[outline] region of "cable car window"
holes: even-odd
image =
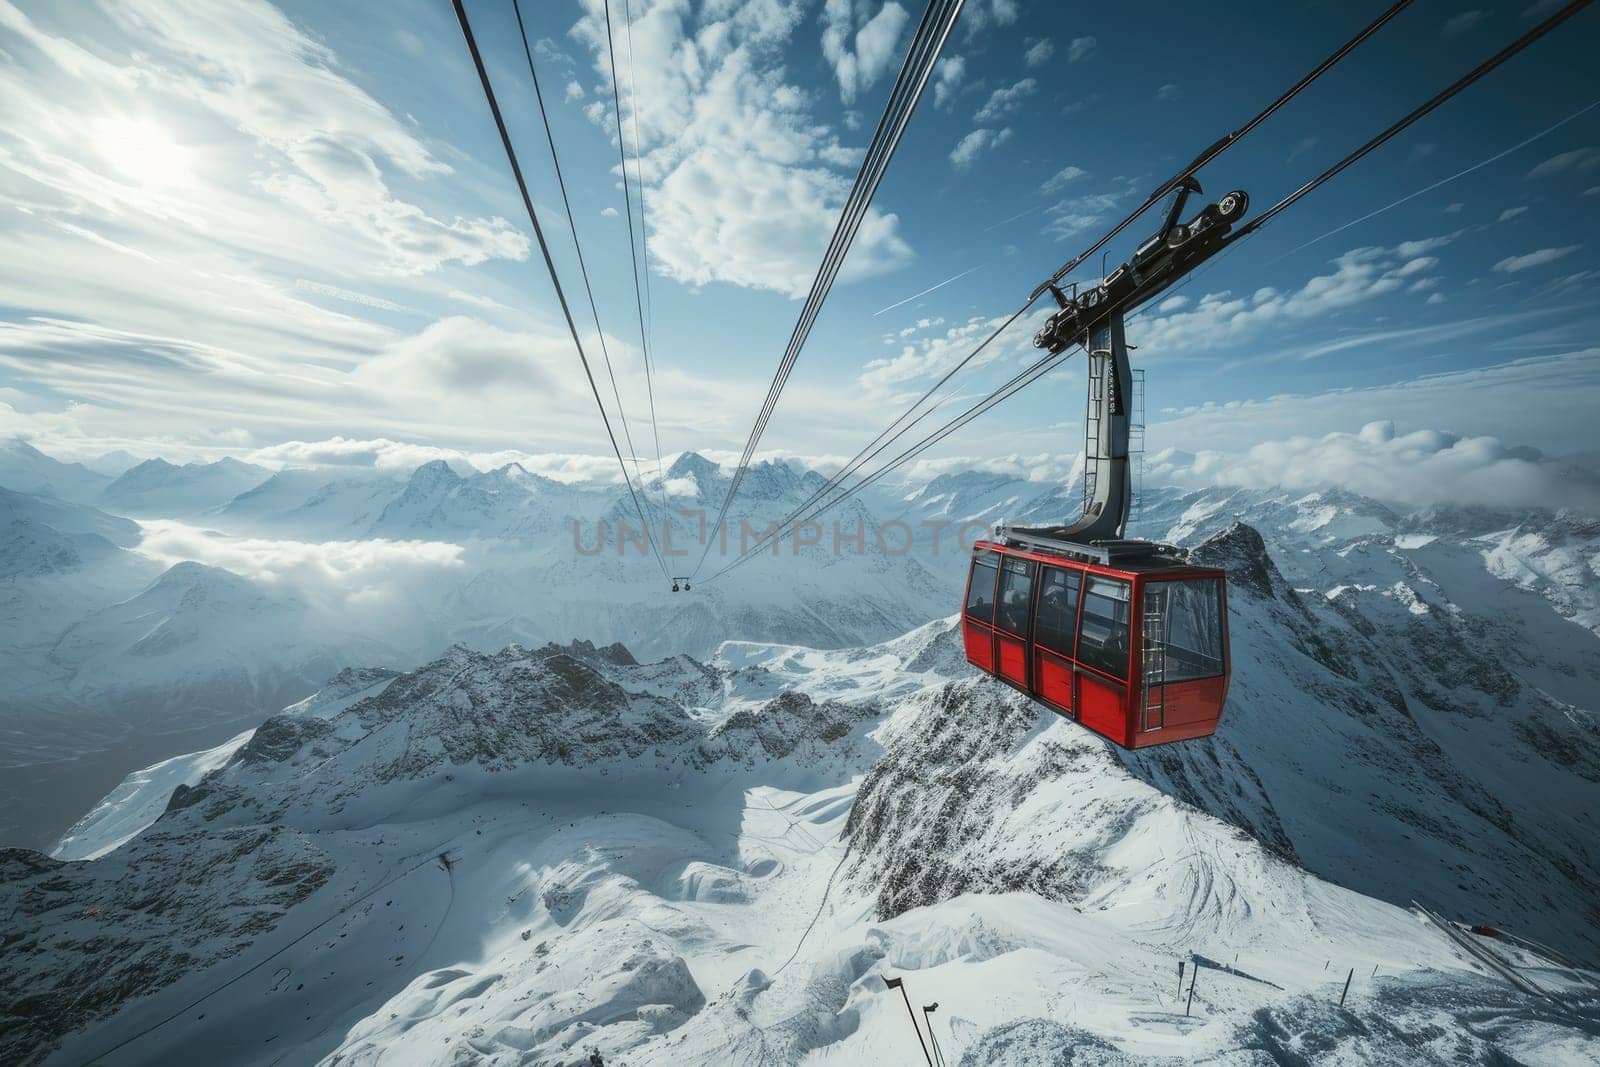
[[[1145,607],[1147,633],[1165,635],[1161,657],[1156,660],[1164,682],[1171,683],[1214,677],[1224,673],[1223,624],[1220,584],[1215,578],[1152,583],[1148,586]]]
[[[1130,589],[1128,582],[1089,575],[1082,609],[1076,658],[1081,662],[1118,678],[1126,678],[1129,654]]]
[[[975,558],[973,563],[965,612],[968,617],[980,622],[987,623],[992,622],[993,614],[997,556],[990,555]]]
[[[1025,560],[1007,557],[1002,568],[998,604],[997,625],[1008,632],[1024,637],[1028,636],[1033,564]]]
[[[1065,656],[1072,656],[1080,583],[1080,571],[1047,566],[1043,570],[1035,621],[1036,629],[1035,641],[1041,646]]]

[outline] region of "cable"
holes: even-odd
[[[1300,244],[1269,262],[1270,266],[1304,249],[1351,228],[1490,165],[1545,137],[1600,106],[1599,98],[1579,110],[1568,115],[1542,130],[1491,156],[1361,216]]]
[[[604,0],[604,13],[606,25],[606,41],[618,142],[618,148],[629,236],[636,307],[653,428],[655,423],[650,344],[644,316],[644,301],[641,290],[637,239],[633,221],[632,200],[627,166],[624,130],[622,122],[610,6],[610,0]],[[664,510],[665,508],[664,484],[662,488]],[[658,446],[658,482],[659,478],[659,450]]]
[[[921,415],[884,441],[885,437],[986,348],[996,337],[1030,309],[1047,289],[1101,248],[1180,183],[1247,135],[1401,12],[1412,0],[1400,0],[1333,52],[1239,128],[1211,145],[1186,168],[1163,184],[1140,206],[1094,244],[1056,272],[1048,283],[1037,288],[1027,302],[970,353],[948,371],[847,464],[812,495],[786,522],[831,491],[846,478],[921,420]]]
[[[779,529],[791,523],[800,513],[828,495],[853,473],[878,455],[921,421],[939,409],[940,404],[929,408],[894,432],[896,426],[982,351],[1029,309],[1038,298],[1034,296],[985,338],[966,356],[926,391],[922,396],[838,471],[779,523]],[[765,538],[758,542],[754,551],[759,552],[769,539]],[[714,573],[711,580],[726,572],[731,566]]]
[[[580,338],[542,228],[474,35],[462,0],[453,0],[453,5],[471,55],[515,180],[531,223],[568,329],[592,392],[636,511],[645,530],[646,538],[665,577],[667,569],[628,473]]]
[[[800,351],[840,269],[890,160],[932,73],[933,66],[958,17],[963,0],[930,0],[909,48],[827,250],[749,436],[694,573],[698,574],[720,529]]]
[[[777,397],[798,354],[795,339],[808,333],[816,311],[820,310],[819,295],[823,278],[835,270],[842,257],[841,235],[858,223],[865,206],[858,195],[869,179],[875,184],[877,176],[881,176],[880,161],[884,161],[885,132],[892,128],[897,114],[903,107],[908,72],[927,47],[928,31],[936,12],[936,4],[929,4],[905,58],[851,193],[790,340],[737,467],[713,530],[719,529],[753,454],[754,444],[762,433],[776,403]],[[709,539],[696,570],[703,563],[710,546]]]
[[[635,476],[642,487],[646,483],[639,469],[638,454],[631,438],[631,431],[620,394],[594,297],[559,159],[529,44],[520,10],[520,0],[513,0],[513,7],[551,156],[585,289],[615,399],[634,466]]]
[[[1399,0],[1271,102],[1244,125],[1215,142],[1201,153],[1184,169],[1162,184],[1137,208],[1091,246],[1059,268],[1034,295],[1041,295],[1049,285],[1055,284],[1095,253],[1099,251],[1136,219],[1165,196],[1283,107],[1395,17],[1409,5],[1412,0]]]
[[[1237,241],[1260,229],[1272,218],[1373,151],[1533,43],[1594,0],[1575,0],[1396,122],[1239,229],[1228,240],[1219,254],[1226,254]],[[822,512],[843,502],[939,441],[1049,372],[1072,353],[1047,354],[951,421],[947,423],[838,496],[816,508],[804,521],[811,522]],[[771,538],[764,538],[755,546],[708,579],[713,580],[754,556]],[[1138,304],[1144,304],[1167,290],[1166,286],[1142,295]],[[964,360],[963,364],[995,338],[995,332]],[[1005,325],[1015,321],[1015,315]]]
[[[1229,243],[1246,237],[1260,229],[1278,214],[1367,155],[1526,48],[1563,22],[1590,4],[1594,0],[1573,0],[1542,22],[1340,160],[1257,216],[1228,239]]]
[[[664,511],[670,524],[670,509],[667,502],[661,450],[653,387],[653,356],[649,350],[653,345],[653,301],[651,291],[645,192],[645,184],[642,173],[642,150],[638,127],[638,101],[631,35],[631,2],[624,0],[625,34],[628,52],[630,91],[630,107],[633,129],[636,180],[640,210],[640,243],[644,261],[645,314],[650,342],[646,352],[646,379],[657,463],[658,483]],[[620,116],[618,125],[619,145],[621,140]]]
[[[1071,356],[1070,350],[1057,353],[1050,353],[1031,364],[958,416],[932,432],[841,494],[820,504],[801,523],[811,523],[821,514],[850,498],[984,413],[1042,377]],[[759,554],[764,546],[781,535],[781,524],[777,532],[762,539],[723,568],[703,581],[710,582]]]

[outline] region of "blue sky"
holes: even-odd
[[[275,462],[404,462],[452,450],[484,460],[523,455],[552,473],[614,469],[448,4],[0,3],[0,418],[44,447],[80,457],[109,449],[203,457],[229,453]],[[1282,444],[1300,435],[1376,442],[1371,462],[1455,450],[1462,435],[1488,464],[1518,460],[1518,445],[1562,455],[1592,450],[1600,240],[1600,106],[1591,52],[1600,15],[1590,10],[1266,228],[1129,327],[1149,376],[1150,446],[1226,456],[1223,466],[1336,474],[1348,451]],[[762,444],[816,460],[848,456],[1055,268],[1162,180],[1370,19],[1382,5],[1230,4],[1226,18],[1207,8],[970,1]],[[881,0],[634,2],[631,63],[618,0],[615,18],[630,169],[637,121],[650,254],[651,318],[662,448],[737,453],[780,354],[920,9]],[[1395,24],[1200,176],[1211,196],[1239,186],[1262,208],[1531,25],[1550,4],[1527,0],[1483,10],[1419,0]],[[623,400],[643,449],[646,405],[600,8],[592,3],[529,3],[525,12]],[[931,452],[922,472],[975,461],[1052,477],[1079,447],[1082,369],[1074,364]],[[585,335],[593,334],[508,2],[469,5]],[[959,382],[965,396],[1002,381],[1032,354],[1030,325]],[[1504,158],[1328,237],[1329,232],[1542,133]],[[1396,422],[1395,435],[1357,433],[1381,418]],[[1155,223],[1114,245],[1112,265]]]

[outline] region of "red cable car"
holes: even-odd
[[[1172,546],[1123,539],[1132,495],[1129,459],[1132,377],[1124,331],[1124,312],[1154,297],[1218,250],[1249,199],[1237,190],[1180,226],[1176,218],[1198,182],[1181,185],[1161,232],[1140,245],[1133,260],[1081,295],[1046,285],[1061,307],[1035,337],[1035,345],[1057,353],[1081,344],[1089,357],[1083,518],[1070,525],[1032,528],[997,525],[995,540],[975,543],[961,618],[965,653],[970,663],[1126,749],[1210,736],[1218,727],[1230,680],[1225,571],[1191,565]]]
[[[1206,736],[1216,731],[1229,682],[1225,578],[1222,570],[1189,566],[1153,552],[1131,557],[1108,551],[1105,562],[1086,562],[1048,546],[984,541],[975,544],[961,622],[966,656],[971,663],[1121,746],[1130,749]]]

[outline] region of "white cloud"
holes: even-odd
[[[1450,504],[1544,507],[1568,506],[1591,512],[1600,507],[1600,482],[1580,480],[1526,448],[1511,448],[1493,436],[1465,436],[1428,429],[1399,434],[1392,421],[1372,421],[1356,432],[1334,432],[1318,437],[1300,435],[1256,445],[1239,454],[1206,449],[1188,457],[1171,451],[1151,457],[1145,475],[1154,481],[1191,486],[1212,485],[1260,488],[1318,489],[1337,486],[1404,507]]]
[[[451,403],[480,404],[487,394],[501,395],[508,391],[547,396],[565,391],[564,379],[554,371],[558,361],[563,367],[576,357],[569,338],[507,332],[467,316],[451,316],[430,324],[419,333],[399,339],[374,358],[363,363],[355,373],[359,380],[395,389],[437,394]]]
[[[938,333],[909,340],[895,357],[872,360],[865,365],[858,379],[859,385],[871,396],[889,395],[913,382],[931,380],[949,370],[1006,321],[1006,316],[991,318],[977,316]],[[1049,313],[1047,308],[1014,325],[991,343],[968,364],[968,370],[975,370],[1001,359],[1032,351],[1030,338]],[[917,327],[925,329],[935,323],[921,319]],[[902,331],[901,338],[911,337],[911,332]]]
[[[965,59],[960,56],[951,56],[940,59],[936,64],[934,79],[934,103],[936,108],[944,108],[952,105],[965,74]]]
[[[1476,9],[1472,9],[1458,14],[1446,20],[1443,25],[1442,32],[1447,36],[1454,36],[1466,33],[1480,25],[1486,16],[1486,12]]]
[[[1182,92],[1180,86],[1174,83],[1167,83],[1160,86],[1157,90],[1155,95],[1157,100],[1166,101],[1175,101],[1181,98]]]
[[[298,278],[295,283],[295,289],[338,300],[385,311],[400,312],[409,310],[396,303],[370,294],[357,292],[324,283]]]
[[[1167,313],[1163,304],[1159,315],[1137,319],[1139,343],[1163,354],[1215,348],[1239,343],[1256,336],[1269,326],[1311,320],[1405,288],[1408,278],[1437,266],[1438,258],[1417,254],[1432,246],[1429,241],[1415,241],[1390,249],[1368,247],[1351,250],[1336,259],[1334,272],[1312,277],[1298,289],[1285,291],[1265,286],[1246,296],[1219,291],[1203,295],[1192,308]]]
[[[1551,263],[1566,257],[1581,248],[1581,245],[1574,244],[1568,246],[1545,248],[1523,255],[1504,258],[1496,263],[1492,269],[1504,273],[1514,273]]]
[[[1038,67],[1048,62],[1054,55],[1055,47],[1051,39],[1046,37],[1031,44],[1024,53],[1024,59],[1027,66],[1032,67]]]
[[[685,3],[659,3],[635,12],[633,73],[638,92],[623,94],[623,122],[631,134],[636,117],[642,149],[640,168],[649,205],[649,246],[653,268],[689,286],[721,282],[803,296],[808,290],[848,192],[857,151],[841,145],[835,133],[810,113],[811,95],[785,80],[783,61],[806,12],[799,7],[760,2],[735,9],[723,3],[691,12]],[[895,269],[912,258],[895,215],[873,208],[862,223],[841,279],[847,281]],[[879,46],[899,5],[886,5],[862,27],[876,26],[866,37],[840,38],[838,56],[848,47],[854,66],[852,84],[861,87],[869,64],[889,63]],[[596,0],[586,0],[586,13],[572,33],[590,49],[597,75],[610,79],[603,14]],[[602,107],[591,117],[614,136],[613,121]]]
[[[928,481],[943,474],[972,470],[1011,476],[1031,482],[1048,483],[1068,483],[1081,474],[1082,454],[1041,452],[1031,454],[1017,453],[995,456],[964,455],[917,459],[896,473],[907,487],[923,487]]]
[[[212,565],[249,578],[276,582],[284,579],[302,587],[360,584],[392,577],[397,568],[456,568],[463,565],[461,546],[444,542],[375,540],[311,542],[257,538],[235,538],[168,519],[143,522],[143,537],[137,551],[168,564],[189,560]]]
[[[972,166],[984,153],[1007,142],[1012,137],[1012,131],[1008,126],[997,131],[989,128],[980,128],[971,132],[960,140],[950,154],[951,163],[959,169],[965,169]]]
[[[1041,184],[1040,191],[1046,194],[1053,194],[1071,182],[1087,175],[1087,172],[1073,165],[1067,165],[1062,168],[1051,177]]]
[[[1068,49],[1068,60],[1075,63],[1088,58],[1097,50],[1098,40],[1092,36],[1085,36],[1072,39]]]
[[[289,441],[243,453],[239,458],[274,469],[293,468],[373,470],[387,474],[408,473],[424,463],[442,460],[462,474],[494,470],[513,462],[530,472],[565,483],[620,484],[621,478],[615,457],[609,454],[569,452],[529,452],[513,449],[478,451],[384,438],[361,439],[337,436],[315,441]]]
[[[1037,81],[1032,78],[1024,78],[1008,87],[1004,87],[994,90],[986,102],[975,114],[974,120],[979,123],[995,123],[1016,112],[1020,107],[1022,102],[1037,89]]]
[[[1013,24],[1019,19],[1020,12],[1017,0],[973,0],[963,8],[960,21],[964,29],[966,39],[970,41],[993,25],[1005,26]]]
[[[1588,171],[1600,165],[1600,151],[1592,147],[1583,147],[1554,155],[1544,160],[1529,170],[1525,176],[1528,179],[1538,179],[1564,173],[1570,170]]]
[[[269,4],[187,5],[128,0],[87,19],[46,4],[29,15],[0,2],[0,92],[9,118],[0,127],[0,201],[18,209],[0,231],[0,257],[29,269],[0,273],[0,305],[30,309],[28,319],[7,323],[0,372],[81,431],[132,443],[142,434],[179,452],[245,441],[264,424],[341,417],[345,371],[395,337],[390,318],[466,285],[463,268],[497,258],[525,258],[529,243],[507,220],[471,207],[476,163],[438,150],[408,117],[395,114],[346,74],[336,54]],[[445,196],[455,211],[442,211],[430,201]]]
[[[1112,212],[1135,192],[1132,182],[1127,182],[1120,188],[1066,198],[1045,209],[1050,219],[1046,232],[1059,239],[1073,236],[1106,221]]]
[[[446,542],[373,540],[312,542],[258,538],[239,538],[173,521],[162,520],[142,523],[142,539],[136,551],[168,565],[190,560],[221,569],[292,592],[301,603],[338,620],[340,626],[385,634],[389,639],[412,640],[423,635],[401,636],[422,605],[436,603],[459,580],[466,566],[463,547]]]
[[[1210,449],[1240,453],[1257,444],[1297,436],[1350,431],[1379,416],[1401,425],[1434,427],[1464,436],[1492,436],[1520,445],[1529,445],[1555,456],[1592,450],[1594,412],[1600,404],[1600,348],[1587,348],[1556,356],[1521,359],[1482,368],[1427,375],[1390,384],[1193,406],[1151,423],[1147,437],[1151,444],[1195,451]],[[1538,419],[1529,419],[1529,411],[1539,411]]]
[[[896,45],[909,19],[909,14],[900,4],[889,0],[870,18],[864,17],[871,4],[854,5],[851,0],[826,0],[823,11],[822,51],[833,68],[844,104],[853,103],[860,92],[871,87],[888,69],[896,54]]]
[[[1525,213],[1529,210],[1526,206],[1518,206],[1504,209],[1498,217],[1497,222],[1504,222],[1517,217]]]

